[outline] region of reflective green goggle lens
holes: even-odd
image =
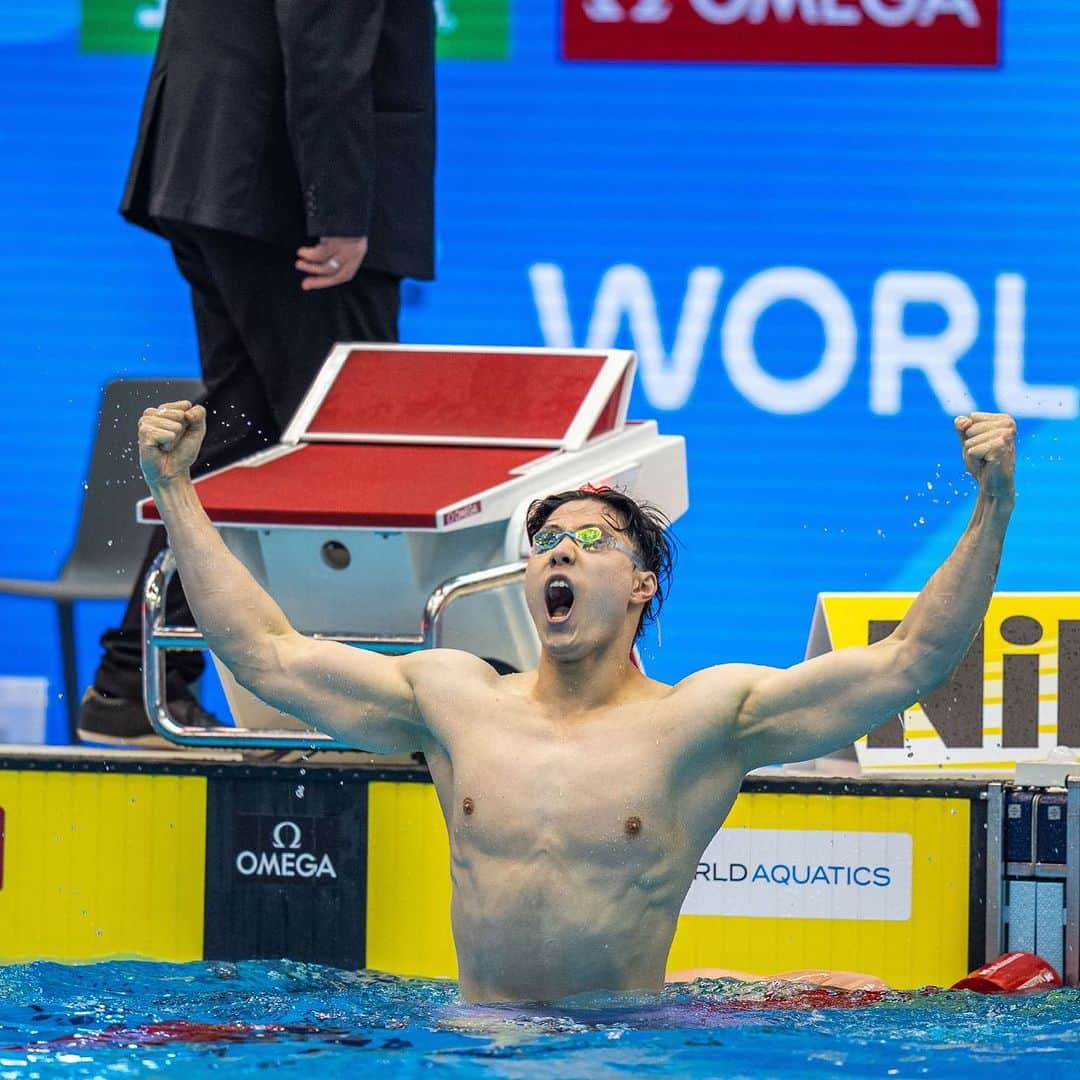
[[[604,545],[602,543],[606,538],[602,529],[596,526],[590,526],[574,531],[540,531],[533,537],[532,550],[534,554],[542,553],[550,550],[558,544],[563,537],[569,537],[577,543],[585,551],[595,550]]]
[[[612,550],[623,552],[639,570],[646,570],[646,564],[637,553],[597,526],[588,526],[574,531],[559,531],[545,530],[537,532],[532,539],[531,554],[536,555],[552,550],[564,537],[569,537],[585,552],[598,552]]]

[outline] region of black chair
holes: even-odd
[[[202,382],[192,379],[123,379],[110,381],[104,388],[77,532],[71,550],[55,580],[0,578],[0,594],[43,597],[54,600],[57,604],[70,742],[75,743],[79,702],[73,606],[77,600],[125,599],[130,595],[149,540],[149,530],[135,521],[135,503],[148,492],[139,469],[136,442],[137,419],[145,408],[170,400],[197,400],[203,393]]]

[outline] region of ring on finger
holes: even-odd
[[[332,270],[336,271],[340,269],[340,263],[335,257],[331,257],[328,261],[328,265]]]

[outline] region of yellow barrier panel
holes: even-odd
[[[366,963],[368,968],[424,977],[457,977],[457,962],[452,937],[450,917],[451,893],[448,838],[434,787],[426,783],[373,783],[369,784],[368,823],[367,932]]]
[[[911,912],[907,920],[788,918],[682,915],[669,960],[669,970],[702,967],[729,967],[767,975],[790,969],[827,968],[863,971],[880,977],[896,988],[951,984],[967,973],[968,948],[970,804],[962,799],[782,794],[740,794],[724,829],[819,830],[840,833],[908,833],[912,839]]]
[[[9,961],[46,959],[71,960],[138,957],[170,961],[200,960],[203,946],[206,809],[206,779],[202,777],[49,771],[1,771],[0,804],[4,817],[2,884],[0,888],[0,958]]]

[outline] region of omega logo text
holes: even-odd
[[[298,879],[337,879],[337,873],[329,854],[303,850],[303,831],[295,821],[283,820],[276,824],[271,833],[272,841],[270,850],[242,850],[236,856],[235,865],[238,872],[246,878],[260,878],[284,881]]]

